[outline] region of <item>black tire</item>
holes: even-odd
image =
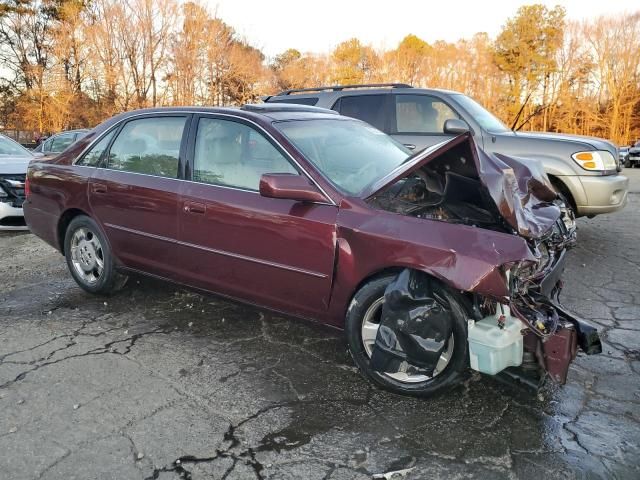
[[[440,291],[449,302],[455,317],[453,328],[454,345],[453,352],[449,362],[443,370],[432,378],[421,382],[413,383],[399,381],[383,373],[373,370],[370,365],[370,358],[364,347],[361,330],[365,314],[372,304],[384,296],[385,289],[397,275],[387,275],[372,280],[367,283],[354,295],[346,316],[345,331],[349,351],[356,364],[365,377],[371,380],[375,385],[398,394],[425,397],[441,393],[460,383],[463,374],[469,367],[468,353],[467,322],[467,316],[464,306],[464,299],[457,293],[442,285]]]
[[[79,215],[70,222],[65,233],[64,250],[67,265],[72,276],[78,285],[86,291],[94,294],[111,295],[124,287],[128,277],[116,271],[114,260],[110,247],[100,228],[94,220],[84,215]],[[86,256],[80,257],[78,252],[80,248],[76,245],[75,251],[76,258],[72,250],[72,244],[78,237],[73,238],[77,231],[80,237],[82,229],[86,232],[84,236],[86,241],[97,240],[100,247],[96,249],[92,242],[93,250],[86,252]],[[80,270],[85,267],[90,268],[92,260],[94,264],[94,271],[86,270],[83,275]],[[102,268],[98,276],[98,261],[102,262]]]
[[[631,168],[632,166],[632,165],[629,159],[625,160],[624,165],[625,168]]]

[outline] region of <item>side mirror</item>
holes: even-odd
[[[452,118],[454,119],[447,119],[444,123],[443,132],[449,134],[454,134],[456,135],[468,132],[470,131],[470,127],[464,120],[458,119]]]
[[[324,203],[328,201],[326,197],[313,185],[309,181],[305,176],[293,174],[263,174],[260,179],[259,190],[260,195],[264,197],[286,199],[304,202],[320,202]]]

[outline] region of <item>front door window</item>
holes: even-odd
[[[396,126],[395,133],[400,134],[431,134],[440,135],[444,134],[444,124],[447,119],[456,119],[460,117],[445,103],[441,100],[435,97],[427,95],[395,95]]]
[[[264,136],[252,128],[239,122],[210,118],[201,118],[198,124],[194,156],[194,167],[193,180],[200,182],[251,190],[258,191],[261,175],[268,173],[284,173],[299,174],[292,164]]]

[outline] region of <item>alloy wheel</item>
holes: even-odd
[[[364,348],[367,355],[370,358],[372,354],[375,341],[380,324],[382,309],[384,302],[383,296],[372,303],[365,313],[362,324],[361,331],[361,335]],[[409,373],[410,366],[407,362],[403,362],[400,371],[396,373],[382,373],[385,375],[397,381],[407,383],[414,383],[423,382],[436,376],[443,371],[450,361],[453,355],[454,349],[454,337],[452,333],[449,339],[448,345],[445,351],[442,353],[434,371],[433,376],[429,376],[421,374]]]

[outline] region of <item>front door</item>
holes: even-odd
[[[303,174],[282,149],[255,127],[241,120],[212,116],[201,116],[194,124],[193,133],[189,141],[191,181],[184,183],[181,202],[179,235],[182,251],[183,266],[190,276],[191,284],[279,310],[286,310],[302,316],[314,316],[328,307],[335,252],[335,229],[337,206],[330,204],[306,203],[283,199],[265,198],[258,193],[260,176],[265,173],[282,173]]]
[[[189,115],[156,116],[133,119],[125,123],[119,131],[101,161],[102,168],[96,168],[89,183],[89,200],[94,215],[104,229],[115,255],[125,266],[169,278],[179,278],[180,268],[177,245],[179,200],[180,191],[179,167],[182,139]]]

